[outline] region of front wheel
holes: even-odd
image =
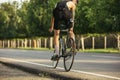
[[[70,70],[72,67],[74,60],[75,49],[74,48],[75,43],[73,39],[71,38],[69,38],[66,42],[65,49],[64,62],[64,67],[66,71],[70,71]]]
[[[59,60],[55,60],[57,61],[52,61],[52,67],[55,69],[57,67],[58,63]]]
[[[58,65],[59,59],[56,60],[52,60],[52,67],[55,69],[57,66]],[[53,53],[53,55],[56,53]],[[55,52],[55,51],[54,51]]]

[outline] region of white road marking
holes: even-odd
[[[26,61],[20,60],[9,58],[0,57],[0,59],[9,60],[10,61],[21,62],[30,64],[42,66],[47,67],[51,67],[53,66],[42,64],[37,63]]]
[[[120,80],[120,78],[118,77],[111,76],[107,75],[105,75],[94,73],[88,72],[77,70],[75,70],[71,69],[72,72],[82,73],[90,75],[92,75],[100,77],[108,78]],[[9,58],[0,57],[0,59],[12,61],[14,61],[26,63],[36,65],[47,67],[51,67],[53,66],[42,64],[31,62],[20,60]],[[65,68],[57,67],[57,69],[59,69],[63,70]]]

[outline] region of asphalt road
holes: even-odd
[[[108,78],[112,80],[120,80],[120,54],[115,54],[99,53],[77,53],[77,56],[76,54],[74,64],[70,72],[72,73],[73,72],[78,74],[79,75],[84,74],[86,76],[90,75],[100,77],[104,77]],[[19,61],[32,63],[33,65],[38,64],[42,64],[39,66],[44,66],[48,67],[52,64],[50,59],[52,55],[52,52],[54,51],[42,51],[28,50],[24,50],[8,49],[0,49],[0,59],[4,59],[2,58],[8,59],[19,60]],[[60,61],[57,69],[65,70],[64,69],[63,62],[62,58]],[[34,63],[36,64],[33,64]]]

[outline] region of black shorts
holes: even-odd
[[[73,28],[72,27],[72,21],[71,23],[69,18],[69,20],[59,20],[55,19],[54,22],[54,29],[57,30],[62,29],[60,28],[65,29]],[[61,26],[61,25],[65,25],[66,26]]]

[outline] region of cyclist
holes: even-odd
[[[75,36],[73,31],[74,25],[74,21],[75,13],[76,5],[78,4],[78,0],[65,0],[58,2],[56,6],[53,10],[53,15],[51,21],[51,26],[49,30],[51,32],[52,32],[54,28],[54,43],[55,53],[52,57],[51,60],[57,60],[59,56],[59,40],[60,26],[59,25],[64,23],[66,27],[64,28],[68,29],[67,28],[71,29],[69,31],[71,39],[72,37],[75,41]]]

